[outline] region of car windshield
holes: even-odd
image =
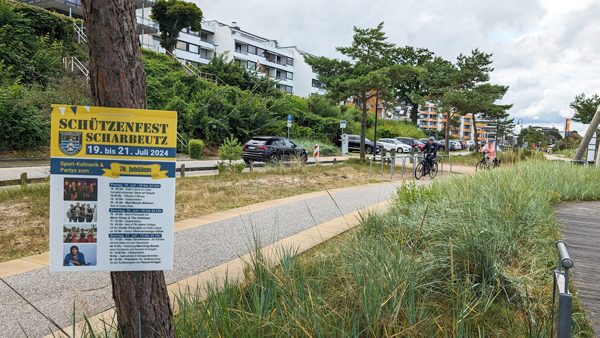
[[[245,144],[250,145],[265,145],[267,141],[266,139],[258,138],[254,138],[250,140]]]
[[[371,140],[365,137],[365,142],[373,142]]]

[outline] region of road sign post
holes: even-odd
[[[348,141],[347,136],[344,132],[344,130],[346,127],[346,122],[345,120],[341,120],[340,123],[340,127],[342,131],[341,136],[341,148],[342,154],[346,154],[348,151]]]
[[[290,114],[288,114],[287,119],[288,135],[287,134],[288,138],[289,139],[291,124],[292,126],[292,115]]]
[[[316,164],[320,163],[319,162],[319,145],[317,144],[315,144],[314,148],[313,157]]]

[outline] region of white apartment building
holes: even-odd
[[[207,64],[216,53],[220,54],[226,53],[228,59],[238,61],[240,65],[251,71],[255,71],[270,77],[277,81],[276,87],[281,90],[302,97],[306,97],[313,93],[324,94],[326,89],[318,82],[317,75],[305,61],[303,56],[309,54],[295,47],[283,47],[275,40],[263,37],[243,30],[234,22],[230,25],[222,23],[216,20],[202,22],[202,28],[200,32],[194,32],[188,29],[181,32],[173,53],[181,62],[197,66]],[[167,52],[160,46],[159,25],[150,19],[151,7],[155,4],[155,0],[135,0],[138,28],[142,47],[163,53]],[[17,0],[23,3],[41,7],[54,12],[77,18],[83,19],[81,0]]]
[[[181,32],[173,54],[180,60],[197,65],[206,65],[215,54],[227,53],[227,60],[236,60],[242,67],[271,77],[277,81],[276,87],[281,90],[302,97],[306,97],[312,93],[324,94],[326,89],[317,81],[317,75],[305,61],[304,57],[307,53],[295,47],[283,47],[275,40],[259,36],[243,30],[234,22],[230,25],[222,23],[216,20],[202,22],[202,28],[200,32],[193,32],[188,29]],[[159,32],[152,36],[142,36],[142,47],[164,53],[166,52],[160,45]]]

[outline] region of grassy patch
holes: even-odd
[[[312,156],[314,149],[314,144],[319,144],[320,156],[328,156],[341,155],[341,150],[334,145],[328,142],[318,141],[307,139],[293,139],[292,141],[298,146],[304,148],[308,151],[309,156]]]
[[[270,200],[326,189],[378,182],[368,177],[369,167],[361,164],[343,164],[334,166],[307,166],[293,165],[289,167],[275,167],[249,173],[199,176],[177,179],[175,218],[179,220]],[[0,262],[46,251],[48,250],[49,219],[49,184],[37,184],[22,188],[9,188],[0,190]],[[389,174],[389,165],[384,171]]]
[[[402,186],[392,208],[386,213],[368,215],[359,227],[298,256],[288,249],[276,267],[271,266],[258,253],[245,269],[246,280],[241,286],[228,283],[221,287],[209,285],[205,301],[197,295],[182,298],[175,328],[180,336],[227,337],[257,336],[268,337],[465,337],[480,336],[515,337],[548,337],[552,286],[551,272],[555,267],[557,254],[554,244],[558,237],[558,225],[552,211],[552,204],[559,201],[600,199],[600,171],[595,168],[548,161],[530,161],[501,169],[435,181],[427,186]],[[574,332],[581,337],[592,335],[580,308],[576,307]]]
[[[524,161],[531,160],[538,160],[542,161],[546,159],[545,158],[542,152],[537,152],[525,149],[519,149],[516,151],[507,151],[497,152],[497,157],[502,160],[501,164],[513,164]],[[461,164],[475,166],[483,157],[483,153],[473,152],[468,153],[470,154],[459,156],[453,156],[453,163],[457,164]]]

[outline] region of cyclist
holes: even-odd
[[[435,158],[436,158],[438,149],[439,149],[439,145],[436,143],[434,138],[430,137],[428,142],[423,146],[422,151],[425,155],[426,172],[429,172],[429,167],[430,169],[432,165]]]
[[[496,158],[496,148],[493,143],[492,139],[488,139],[487,145],[480,150],[481,153],[485,153],[486,160],[487,158],[488,160],[488,166],[491,166]]]

